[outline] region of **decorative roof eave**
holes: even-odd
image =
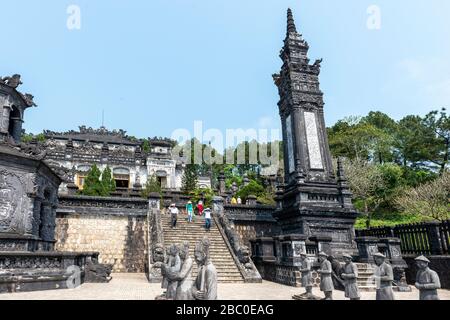
[[[71,130],[66,132],[55,132],[48,130],[44,130],[44,134],[46,138],[63,140],[86,141],[94,142],[99,143],[104,143],[121,145],[137,146],[141,146],[143,142],[142,139],[137,139],[135,140],[126,135],[126,131],[122,130],[115,130],[111,131],[103,127],[96,129],[89,127],[84,126],[80,126],[78,131]]]
[[[12,96],[10,97],[15,100],[15,104],[19,104],[16,106],[26,109],[30,107],[35,107],[37,106],[35,102],[33,101],[34,97],[33,95],[27,93],[23,94],[17,90],[18,85],[16,86],[12,86],[7,84],[4,79],[8,78],[9,77],[4,78],[0,77],[0,92],[6,95]],[[21,81],[20,84],[22,83]]]

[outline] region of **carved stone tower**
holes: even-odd
[[[273,76],[274,80],[279,92],[280,100],[278,104],[281,119],[284,145],[285,183],[281,199],[281,207],[273,214],[280,224],[284,233],[298,233],[310,236],[330,236],[332,240],[332,251],[336,254],[353,251],[354,230],[353,225],[357,214],[351,202],[351,197],[341,165],[339,165],[338,180],[335,176],[328,142],[324,117],[324,109],[323,94],[320,89],[319,83],[320,65],[322,60],[316,60],[314,64],[310,64],[308,56],[309,45],[297,31],[291,10],[288,8],[287,21],[287,33],[280,56],[283,62],[281,72]]]

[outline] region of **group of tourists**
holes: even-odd
[[[200,200],[195,207],[197,211],[197,216],[204,216],[205,224],[205,228],[208,232],[211,227],[211,210],[209,207],[205,208],[202,200]],[[168,207],[168,212],[171,216],[171,227],[176,228],[178,217],[180,211],[174,202]],[[188,223],[193,223],[195,214],[194,207],[192,201],[188,201],[185,207],[187,218]]]
[[[239,197],[237,197],[237,198],[233,196],[230,201],[230,204],[233,205],[241,205],[242,203],[242,199]]]

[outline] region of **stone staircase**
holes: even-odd
[[[193,258],[195,246],[206,234],[211,242],[210,251],[211,260],[217,269],[218,275],[218,279],[220,283],[243,283],[244,280],[226,244],[213,219],[211,222],[211,228],[208,233],[204,228],[204,218],[195,216],[195,222],[187,223],[187,216],[183,215],[179,215],[176,228],[172,229],[170,215],[166,214],[161,214],[161,219],[163,228],[164,244],[166,246],[173,244],[179,245],[185,241],[188,241],[190,245],[190,256]],[[197,266],[195,262],[194,265],[192,275],[194,279],[197,274]]]
[[[366,292],[371,291],[375,291],[376,287],[375,282],[373,276],[374,272],[374,268],[371,264],[363,263],[356,263],[358,270],[358,276],[357,281],[359,289]]]

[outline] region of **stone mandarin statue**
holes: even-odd
[[[440,300],[438,296],[437,289],[441,288],[440,280],[438,274],[434,271],[429,268],[430,261],[424,256],[420,256],[415,259],[417,266],[419,269],[416,276],[416,281],[415,286],[420,292],[420,300]]]
[[[180,272],[168,272],[167,277],[172,281],[178,281],[178,286],[176,292],[175,300],[194,300],[191,289],[193,280],[192,282],[191,276],[193,265],[193,259],[189,255],[189,242],[184,242],[180,249],[180,257],[182,265]]]
[[[385,262],[386,256],[380,253],[376,253],[373,255],[375,262],[376,266],[374,275],[377,287],[376,292],[376,300],[395,300],[392,287],[392,283],[394,279],[393,274],[393,268],[389,264]]]
[[[195,248],[194,254],[196,262],[198,265],[198,274],[196,279],[192,287],[192,294],[195,300],[217,300],[217,287],[218,277],[217,272],[215,267],[210,260],[209,252],[210,242],[208,238],[204,237],[197,245]]]
[[[299,295],[295,295],[294,294],[293,299],[298,300],[319,300],[319,298],[314,295],[313,296],[312,290],[313,286],[312,269],[312,264],[310,260],[308,258],[306,252],[301,252],[300,255],[300,259],[301,265],[299,270],[301,273],[302,285],[305,289],[305,293]]]
[[[345,297],[351,300],[360,300],[360,295],[357,282],[358,274],[358,270],[356,265],[352,261],[353,257],[347,254],[344,254],[343,257],[345,264],[341,277],[344,281],[345,289]]]
[[[332,278],[332,267],[331,262],[327,260],[328,255],[324,252],[320,252],[319,254],[319,258],[320,268],[317,272],[321,275],[321,279],[320,290],[325,293],[325,298],[322,300],[333,300],[332,295],[334,288]]]
[[[176,245],[172,245],[169,249],[169,255],[168,262],[162,265],[161,270],[162,275],[164,276],[163,281],[162,287],[167,288],[166,293],[156,299],[171,300],[175,300],[176,293],[178,286],[178,281],[170,279],[168,276],[170,273],[179,272],[181,269],[181,260],[179,254],[179,249]]]

